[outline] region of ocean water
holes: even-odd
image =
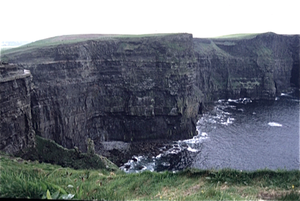
[[[138,172],[146,170],[155,171],[165,171],[163,170],[176,171],[181,170],[189,167],[201,169],[219,169],[228,168],[240,170],[277,169],[300,169],[299,158],[300,154],[299,147],[299,97],[292,94],[282,94],[273,101],[254,101],[247,98],[235,100],[230,99],[226,100],[219,100],[214,103],[214,109],[202,115],[197,124],[198,135],[190,139],[174,142],[161,148],[161,153],[155,157],[135,156],[120,168],[126,172]]]

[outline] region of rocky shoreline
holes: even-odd
[[[134,158],[132,157],[135,156],[141,156],[153,157],[157,156],[160,152],[160,149],[165,146],[172,143],[172,141],[168,140],[148,140],[150,141],[130,142],[130,143],[119,141],[102,142],[96,150],[100,150],[97,153],[108,158],[115,164],[119,167],[123,165],[129,160]]]

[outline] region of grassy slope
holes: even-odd
[[[244,39],[251,39],[257,36],[258,35],[263,34],[265,33],[245,33],[241,34],[236,34],[226,35],[212,38],[215,39],[237,39],[235,40]]]
[[[1,60],[8,62],[9,61],[6,57],[6,54],[21,54],[26,52],[30,52],[33,50],[40,48],[47,48],[58,45],[76,43],[91,40],[109,40],[125,38],[131,39],[135,38],[152,37],[161,37],[169,35],[175,35],[181,33],[163,33],[159,34],[148,34],[138,35],[104,34],[89,34],[73,35],[69,35],[57,36],[40,40],[18,47],[14,48],[4,49],[1,50]],[[249,39],[255,38],[259,33],[254,33],[252,34],[236,34],[217,37],[212,38],[208,38],[208,40],[215,41],[210,44],[201,44],[201,50],[197,50],[200,47],[196,47],[196,51],[203,52],[201,51],[207,52],[216,49],[218,54],[224,54],[228,56],[228,53],[224,52],[225,51],[220,51],[220,48],[216,47],[215,42],[228,43],[232,43],[233,41]]]
[[[213,171],[198,171],[188,170],[177,173],[168,173],[170,172],[157,173],[146,172],[135,174],[126,174],[120,171],[114,173],[104,169],[94,170],[77,170],[35,161],[27,161],[20,158],[15,158],[1,154],[0,157],[0,168],[1,174],[0,181],[1,185],[0,192],[0,197],[25,198],[40,198],[45,197],[48,189],[52,198],[60,198],[69,194],[74,195],[73,199],[81,199],[88,200],[92,199],[105,200],[192,200],[205,200],[209,199],[218,200],[225,199],[250,200],[262,198],[263,199],[276,199],[284,197],[292,200],[299,199],[299,183],[300,171],[273,171],[265,170],[253,172],[243,172],[231,170]]]
[[[25,159],[42,161],[43,162],[48,162],[54,164],[60,165],[64,167],[71,167],[77,169],[94,169],[105,168],[110,170],[115,171],[119,170],[117,166],[104,157],[94,154],[81,153],[80,151],[73,149],[67,149],[56,143],[52,140],[46,139],[39,136],[35,136],[36,147],[31,147],[24,151],[17,154],[19,156]]]
[[[160,34],[143,34],[139,35],[113,34],[89,34],[71,35],[67,35],[57,36],[40,40],[15,48],[6,48],[8,49],[2,48],[1,50],[1,54],[3,55],[11,53],[16,53],[20,52],[29,51],[36,48],[45,48],[45,47],[58,45],[65,44],[74,43],[91,40],[108,40],[122,38],[131,38],[154,37],[160,37],[170,35],[179,34],[181,33],[162,33]],[[228,40],[232,41],[237,40],[250,39],[254,38],[258,35],[266,33],[246,33],[244,34],[235,34],[209,38],[207,39],[216,40],[221,40],[223,41]]]
[[[215,54],[219,56],[230,57],[232,57],[229,53],[221,49],[217,46],[219,44],[229,46],[233,46],[237,45],[234,43],[240,40],[250,40],[261,34],[254,33],[250,34],[251,33],[247,34],[235,34],[222,36],[204,39],[199,38],[198,42],[194,43],[195,46],[194,47],[196,52],[203,54]]]
[[[57,45],[74,43],[86,41],[91,40],[109,40],[121,38],[132,38],[153,37],[159,37],[163,36],[177,34],[175,33],[166,33],[164,34],[152,34],[134,35],[130,35],[110,34],[89,34],[73,35],[69,35],[57,36],[40,40],[24,45],[19,47],[6,49],[2,49],[2,54],[4,55],[9,53],[13,53],[26,51],[30,51],[31,49],[40,48],[44,48],[48,46],[53,46]]]

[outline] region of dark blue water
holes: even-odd
[[[173,144],[161,148],[161,154],[155,157],[149,158],[142,156],[137,156],[136,160],[132,160],[127,163],[126,168],[120,167],[127,172],[133,172],[146,170],[155,171],[169,170],[174,171],[190,167],[201,169],[217,169],[228,168],[242,170],[273,169],[285,169],[289,170],[296,169],[300,169],[299,162],[300,153],[299,148],[299,98],[291,94],[282,94],[273,101],[253,101],[249,99],[229,100],[220,100],[215,102],[213,110],[203,115],[199,120],[197,124],[197,128],[199,135],[187,140],[174,142]]]
[[[232,101],[219,101],[216,105],[215,110],[206,117],[210,120],[216,120],[216,122],[202,122],[202,130],[208,133],[209,138],[203,145],[202,151],[196,157],[193,163],[192,167],[203,169],[212,169],[229,168],[242,170],[273,169],[299,169],[299,100],[290,96],[283,94],[275,101],[260,101],[248,103],[236,103]]]

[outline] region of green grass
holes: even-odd
[[[11,53],[21,52],[25,51],[29,51],[36,48],[42,48],[54,46],[64,44],[68,44],[86,41],[91,40],[108,40],[126,38],[130,39],[134,38],[151,37],[161,37],[169,35],[175,35],[180,33],[162,33],[160,34],[142,34],[138,35],[120,34],[89,34],[73,35],[69,35],[57,36],[40,40],[27,44],[23,45],[19,47],[6,49],[2,49],[2,53],[3,55]]]
[[[212,39],[250,39],[254,38],[261,33],[242,33],[240,34],[233,34],[221,36],[215,37]]]
[[[48,162],[48,163],[60,165],[64,167],[71,167],[75,169],[107,169],[111,171],[119,171],[118,167],[106,158],[93,153],[83,153],[76,149],[67,149],[56,143],[52,140],[46,139],[39,136],[35,136],[35,146],[22,151],[16,155],[29,160],[35,160],[43,162]]]
[[[299,183],[300,171],[287,171],[281,170],[275,171],[263,170],[252,172],[243,172],[232,170],[222,170],[218,171],[210,170],[187,170],[176,173],[165,172],[161,173],[151,172],[147,172],[132,174],[126,174],[120,171],[114,173],[104,169],[96,169],[92,170],[82,169],[76,170],[71,168],[45,163],[40,163],[36,161],[29,161],[1,154],[0,157],[0,169],[1,173],[0,180],[0,198],[35,198],[39,199],[47,197],[47,191],[49,191],[48,197],[60,199],[64,198],[68,195],[76,199],[93,200],[91,199],[104,200],[235,200],[242,200],[265,199],[269,196],[273,199],[281,199],[285,200],[293,198],[299,199]]]

